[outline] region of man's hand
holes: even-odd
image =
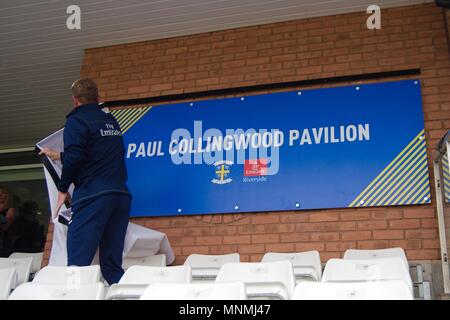
[[[58,215],[60,210],[62,206],[66,200],[70,201],[70,196],[68,192],[62,193],[64,192],[58,192],[58,198],[55,213],[54,211],[52,215],[52,219],[53,221],[57,221]]]
[[[60,158],[60,153],[52,149],[46,148],[44,147],[39,154],[40,155],[44,155],[48,157],[52,160],[54,161],[58,160],[62,160]]]

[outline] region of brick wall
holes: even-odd
[[[428,151],[450,127],[450,64],[444,12],[433,4],[420,5],[382,10],[382,30],[366,30],[367,16],[364,12],[285,22],[195,35],[86,50],[81,75],[96,79],[104,100],[113,100],[155,96],[259,84],[415,68],[421,68],[423,104]],[[278,212],[180,217],[141,218],[132,221],[166,233],[169,237],[179,264],[191,253],[218,254],[240,252],[243,261],[258,261],[266,251],[301,251],[318,249],[324,262],[331,257],[340,257],[347,248],[371,249],[399,246],[405,249],[410,260],[436,260],[440,257],[437,222],[434,202],[430,205],[414,207],[393,207],[287,212]],[[48,255],[52,233],[50,228],[46,250]]]
[[[449,44],[449,51],[450,49],[450,9],[445,9],[445,18],[447,26],[447,36]]]

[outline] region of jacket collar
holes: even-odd
[[[97,107],[100,105],[97,103],[90,103],[88,104],[84,104],[77,107],[73,109],[67,114],[66,118],[68,118],[73,115],[81,111],[81,109],[85,109],[91,107]]]

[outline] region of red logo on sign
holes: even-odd
[[[252,159],[250,160],[245,160],[244,165],[244,176],[263,176],[267,175],[267,171],[268,161],[267,159]]]

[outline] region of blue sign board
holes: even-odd
[[[112,111],[122,129],[126,150],[126,162],[129,176],[128,184],[133,196],[131,216],[155,216],[270,211],[423,204],[430,203],[430,192],[420,86],[418,79],[401,81],[235,97],[139,108],[118,109]]]

